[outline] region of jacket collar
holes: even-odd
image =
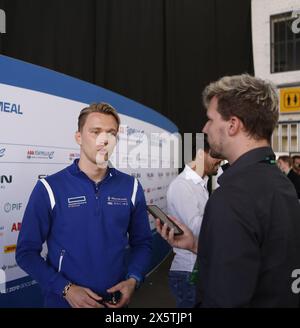
[[[79,160],[78,158],[74,160],[74,161],[68,168],[69,171],[72,175],[90,180],[86,174],[80,169],[78,164]],[[107,173],[102,181],[104,181],[107,177],[111,177],[117,174],[117,170],[113,167],[112,166],[111,162],[109,162]]]
[[[231,179],[233,175],[247,167],[256,163],[262,162],[266,162],[270,161],[275,160],[276,157],[271,147],[260,147],[251,150],[245,153],[241,156],[231,165],[225,170],[223,174],[219,177],[218,182],[221,186],[226,180],[227,179]]]

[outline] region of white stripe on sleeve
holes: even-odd
[[[50,186],[46,180],[44,179],[40,179],[41,183],[42,182],[46,189],[48,193],[51,205],[51,209],[53,209],[55,205],[55,200],[53,192]]]
[[[133,205],[135,205],[136,196],[138,187],[138,181],[135,177],[134,181],[134,185],[131,199]]]

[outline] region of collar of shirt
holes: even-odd
[[[206,176],[203,178],[196,173],[189,165],[185,165],[184,173],[187,180],[191,180],[196,184],[200,184],[207,189],[207,187],[208,177]]]
[[[82,171],[80,169],[78,165],[79,160],[77,157],[77,160],[76,158],[71,166],[69,166],[69,171],[72,175],[84,178],[90,180],[86,174]],[[117,174],[117,172],[115,168],[111,167],[112,164],[109,161],[108,169],[105,176],[100,182],[104,181],[108,176],[111,177]]]
[[[218,179],[218,182],[221,186],[226,180],[227,179],[231,179],[234,174],[235,174],[246,167],[254,164],[263,161],[268,158],[271,159],[275,158],[275,155],[271,147],[260,147],[251,150],[247,152],[241,156],[231,165],[230,165]]]

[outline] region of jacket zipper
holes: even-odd
[[[62,250],[60,255],[59,262],[58,272],[62,271],[61,270],[63,259],[65,252],[65,250]]]
[[[96,216],[98,216],[100,212],[100,206],[99,201],[100,203],[99,196],[99,189],[100,189],[98,185],[97,184],[96,182],[95,185],[95,189],[96,205]]]
[[[102,189],[103,184],[107,182],[112,176],[112,175],[110,172],[101,183],[101,187],[99,184],[95,182],[94,185],[95,189],[95,197],[97,201],[96,204],[96,214],[97,216],[100,215],[101,204],[100,203],[100,186]]]

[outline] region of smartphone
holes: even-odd
[[[115,305],[119,302],[122,296],[122,293],[119,291],[116,292],[108,294],[110,295],[104,299],[104,301],[109,303]]]
[[[116,305],[120,300],[122,296],[122,293],[119,291],[116,292],[107,294],[105,297],[104,295],[101,301],[98,301],[100,304],[105,305],[105,303],[110,303],[108,304]]]
[[[166,223],[169,229],[173,228],[174,230],[174,235],[179,235],[183,234],[183,233],[182,229],[163,212],[158,206],[154,205],[147,205],[147,209],[151,215],[155,218],[161,219],[160,220],[162,224]]]

